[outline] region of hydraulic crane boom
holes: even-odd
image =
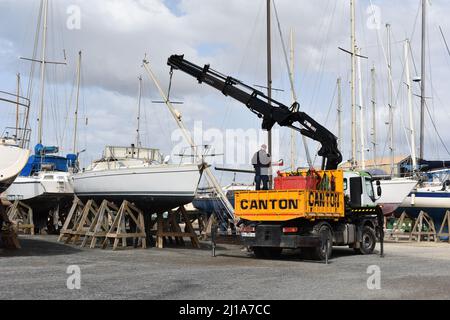
[[[290,108],[275,100],[269,99],[266,95],[234,78],[226,76],[218,72],[211,69],[209,64],[202,67],[196,65],[184,59],[184,55],[172,55],[168,61],[168,65],[174,70],[180,70],[196,78],[200,83],[205,83],[222,92],[225,96],[229,96],[239,101],[244,104],[254,113],[263,120],[262,128],[265,130],[271,130],[276,123],[283,127],[288,127],[300,132],[303,135],[321,143],[321,147],[318,153],[319,156],[323,157],[322,169],[327,170],[335,170],[342,161],[342,155],[339,150],[336,136],[305,113],[298,111],[298,103],[296,103]],[[301,123],[302,129],[294,125],[296,122]]]

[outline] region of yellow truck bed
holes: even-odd
[[[251,221],[286,221],[301,218],[312,220],[321,219],[338,219],[343,218],[345,214],[343,176],[343,171],[338,170],[336,171],[321,171],[317,173],[322,177],[326,176],[331,177],[335,180],[335,191],[309,190],[284,190],[262,191],[243,191],[235,193],[235,213],[239,218]]]

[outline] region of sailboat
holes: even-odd
[[[436,225],[440,225],[444,218],[445,214],[450,208],[450,169],[445,169],[435,170],[427,172],[425,181],[420,184],[418,188],[413,191],[403,202],[398,212],[406,212],[410,217],[414,218],[418,217],[421,211],[424,211],[432,217]]]
[[[0,194],[7,190],[18,176],[26,164],[30,153],[25,147],[28,132],[30,131],[20,128],[19,119],[19,110],[21,106],[29,109],[29,101],[21,102],[24,98],[20,97],[19,87],[20,89],[20,75],[18,75],[18,84],[17,95],[13,95],[9,93],[4,92],[5,97],[0,99],[0,101],[16,105],[16,124],[15,128],[7,128],[0,138]],[[12,97],[16,97],[16,101],[12,101]],[[11,135],[10,131],[15,132],[15,135]],[[28,113],[27,111],[24,116],[27,117]]]
[[[126,200],[133,203],[144,210],[152,210],[148,213],[158,213],[191,203],[195,196],[203,171],[203,163],[175,164],[170,164],[170,157],[164,157],[158,149],[144,148],[141,143],[140,132],[140,117],[142,90],[142,78],[139,77],[139,90],[136,144],[127,147],[117,146],[107,146],[101,159],[92,163],[88,168],[77,173],[72,177],[73,181],[75,194],[82,200],[93,200],[97,202],[108,200],[119,204]]]
[[[30,154],[29,150],[24,149],[19,146],[14,139],[6,136],[0,139],[0,194],[7,190],[15,180],[22,170],[27,162]]]
[[[430,215],[433,219],[435,224],[439,227],[442,222],[447,211],[450,210],[450,171],[449,166],[450,162],[442,161],[424,161],[424,143],[425,139],[424,132],[425,125],[426,93],[426,32],[427,0],[422,0],[422,55],[421,82],[421,116],[420,121],[421,125],[420,136],[420,152],[419,159],[416,165],[425,173],[421,183],[418,186],[403,202],[397,211],[398,215],[404,212],[413,218],[417,218],[422,211]]]
[[[409,40],[406,39],[404,49],[406,83],[408,94],[409,120],[409,127],[411,146],[411,160],[413,169],[410,176],[402,178],[396,177],[392,177],[386,180],[380,180],[381,187],[384,193],[378,201],[378,203],[383,207],[383,213],[387,216],[394,214],[396,210],[400,207],[404,200],[418,184],[417,176],[415,176],[415,171],[417,168],[416,159],[417,161],[416,153],[415,132],[414,125],[412,101],[412,84],[410,72],[409,54],[410,48]],[[392,85],[392,65],[390,60],[389,63],[389,98],[390,112],[391,146],[391,170],[393,170],[394,157],[393,134]],[[388,47],[389,57],[391,56],[390,51],[390,27],[388,24]]]
[[[355,86],[357,78],[356,70],[358,71],[359,103],[361,122],[361,131],[360,135],[361,145],[361,158],[360,169],[366,171],[366,165],[365,154],[366,150],[364,142],[364,122],[363,97],[361,71],[361,60],[360,49],[356,46],[355,0],[350,0],[351,14],[351,50],[350,52],[352,60],[351,76],[352,122],[352,158],[349,164],[344,164],[342,168],[349,168],[354,170],[359,167],[357,161],[357,147],[356,112],[357,107],[356,94],[356,90]],[[407,178],[402,178],[384,175],[380,177],[368,170],[372,175],[375,183],[380,185],[383,194],[377,199],[376,203],[382,207],[383,213],[387,216],[391,215],[400,206],[402,202],[414,188],[417,184],[417,181]],[[391,66],[389,66],[390,102],[390,110],[391,136],[393,136],[392,132],[393,128],[392,89],[392,79]],[[391,138],[391,157],[394,158],[394,149],[392,145],[393,140]],[[373,129],[376,136],[376,121]],[[373,101],[375,101],[375,91],[373,94]],[[374,122],[376,116],[376,112],[374,112]],[[376,140],[373,144],[376,149]],[[341,111],[341,107],[339,107],[339,114]],[[376,151],[373,156],[376,157]],[[375,108],[375,102],[373,107]]]
[[[42,0],[41,11],[43,18],[42,45],[42,55],[40,60],[32,59],[24,59],[40,63],[41,67],[41,82],[38,142],[34,149],[34,154],[28,160],[20,175],[4,193],[2,196],[7,200],[11,202],[20,201],[31,207],[33,211],[34,223],[37,228],[42,228],[47,225],[49,212],[53,211],[57,212],[64,207],[70,204],[74,194],[70,176],[75,169],[77,162],[77,155],[69,155],[66,157],[58,156],[59,151],[59,147],[49,147],[43,145],[43,128],[45,91],[46,65],[53,63],[46,60],[47,31],[48,19],[48,0]]]

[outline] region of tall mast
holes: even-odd
[[[338,100],[338,105],[337,109],[338,115],[338,146],[339,150],[342,150],[343,141],[342,124],[342,112],[343,114],[342,105],[342,79],[339,77],[337,80]]]
[[[424,159],[424,145],[425,127],[425,123],[426,93],[426,33],[427,13],[426,0],[422,0],[422,46],[421,51],[422,49],[421,66],[421,99],[420,122],[420,150],[419,155],[420,159]]]
[[[372,88],[372,138],[373,154],[374,164],[376,167],[377,163],[377,122],[376,111],[377,107],[376,98],[376,70],[374,66],[371,70],[371,74],[372,82],[371,80]]]
[[[357,62],[358,74],[358,86],[359,100],[360,122],[360,137],[361,159],[361,169],[364,170],[366,169],[365,152],[365,123],[363,100],[362,78],[361,61],[361,56],[360,58],[361,51],[358,47],[356,53],[357,51],[358,58]]]
[[[290,68],[291,80],[293,84],[295,80],[294,76],[295,72],[295,57],[294,36],[294,29],[290,29]],[[291,130],[291,170],[294,171],[296,170],[296,135],[294,130]],[[294,90],[291,90],[292,96],[292,102],[295,103],[296,99]]]
[[[389,120],[389,137],[390,141],[389,145],[390,153],[390,159],[391,175],[394,175],[395,167],[395,160],[394,137],[394,110],[393,101],[393,85],[392,80],[388,81],[388,88]],[[390,24],[386,24],[387,34],[387,42],[388,64],[388,70],[389,78],[392,79],[392,63],[391,40],[391,28]]]
[[[267,82],[268,92],[269,104],[271,104],[272,92],[272,60],[271,56],[272,52],[271,37],[271,0],[267,0]],[[268,150],[270,155],[272,156],[272,133],[269,129],[268,136]],[[269,187],[272,188],[272,175],[269,175]]]
[[[142,144],[140,136],[140,124],[141,108],[142,90],[142,76],[139,76],[139,87],[138,106],[137,125],[137,130],[136,145],[139,149],[142,145]]]
[[[20,109],[19,104],[20,106],[20,88],[21,76],[19,72],[17,75],[17,88],[16,95],[17,93],[16,108],[16,133],[15,135],[17,140],[19,137],[19,129],[20,123],[19,125],[19,120],[20,114],[19,116]]]
[[[147,72],[150,78],[154,83],[157,88],[167,107],[175,120],[183,135],[185,140],[192,147],[192,151],[196,149],[195,143],[191,135],[185,126],[180,113],[176,110],[164,91],[162,89],[155,75],[151,69],[148,60],[143,60],[143,66]],[[230,217],[235,220],[234,212],[234,208],[226,196],[220,184],[208,166],[205,166],[204,171],[209,182],[214,188],[218,195],[228,212]],[[196,156],[197,161],[201,161],[203,163],[204,159],[197,155]]]
[[[412,162],[413,168],[413,172],[415,172],[417,168],[416,143],[415,140],[415,128],[413,114],[413,108],[412,101],[413,97],[412,88],[412,84],[410,72],[409,58],[409,54],[410,44],[409,39],[407,39],[404,44],[405,66],[406,80],[407,84],[408,96],[409,118],[410,126],[411,153]]]
[[[76,154],[78,150],[77,149],[77,139],[78,121],[79,101],[80,90],[81,76],[81,67],[82,53],[83,52],[79,51],[79,55],[77,67],[77,91],[76,100],[75,113],[74,128],[73,149],[74,154]]]
[[[351,165],[352,169],[356,169],[357,164],[356,145],[356,94],[355,90],[356,76],[355,69],[356,71],[356,38],[355,15],[355,0],[350,0],[351,14],[351,60],[352,58],[351,67],[351,104],[352,112],[351,110],[352,116],[351,130],[352,148],[352,152]]]
[[[41,63],[41,88],[40,103],[40,107],[38,119],[39,123],[38,134],[38,143],[42,145],[43,139],[43,126],[44,100],[45,80],[46,58],[46,53],[47,31],[48,5],[48,0],[43,0],[44,21],[43,26],[42,52]]]

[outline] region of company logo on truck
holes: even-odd
[[[247,200],[245,199],[240,201],[240,206],[242,210],[295,210],[299,209],[299,199],[279,199],[257,200]]]
[[[335,193],[323,192],[318,192],[310,191],[308,197],[308,205],[311,207],[320,207],[324,208],[328,207],[335,208],[340,208],[339,194]]]

